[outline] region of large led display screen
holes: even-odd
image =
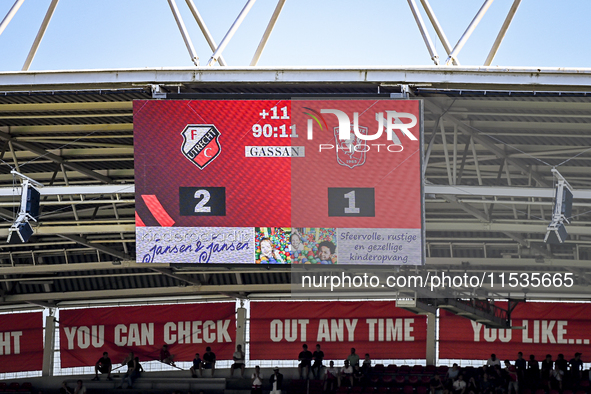
[[[348,100],[154,100],[134,102],[135,177],[136,185],[136,242],[138,262],[167,263],[207,263],[413,265],[423,264],[423,232],[424,212],[422,196],[422,103],[417,100],[352,99]]]

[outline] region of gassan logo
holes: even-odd
[[[183,140],[181,147],[181,151],[183,155],[200,169],[202,170],[216,158],[221,153],[221,146],[219,142],[219,138],[221,134],[213,124],[188,124],[181,133]]]
[[[417,125],[417,119],[414,114],[390,110],[383,112],[376,113],[377,129],[376,133],[370,134],[368,128],[359,126],[359,113],[354,111],[352,123],[348,114],[343,111],[335,109],[322,109],[318,111],[308,107],[304,107],[304,114],[311,116],[307,121],[307,140],[313,140],[314,128],[314,121],[319,126],[321,131],[328,128],[326,120],[323,114],[331,114],[336,116],[339,126],[335,130],[335,144],[319,144],[319,151],[336,149],[339,164],[346,165],[341,163],[338,152],[340,150],[347,151],[349,155],[368,152],[373,148],[380,151],[380,147],[389,152],[401,152],[404,148],[396,132],[400,134],[400,138],[407,138],[412,141],[419,140],[412,133],[410,129]],[[385,130],[387,138],[392,143],[388,145],[373,143],[367,143],[367,141],[375,141],[383,135]],[[360,165],[365,161],[360,156],[355,159],[350,159],[351,164]]]

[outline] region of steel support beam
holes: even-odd
[[[127,233],[131,233],[135,232],[135,224],[110,224],[106,225],[91,225],[69,226],[53,226],[43,225],[33,228],[34,235],[53,235],[76,234],[84,234],[119,233],[123,232]],[[8,237],[8,228],[2,228],[0,231],[0,237]]]
[[[198,279],[189,277],[190,276],[175,273],[171,268],[161,268],[152,266],[152,264],[148,264],[148,268],[149,268],[164,275],[189,284],[196,286],[200,286],[203,284]]]
[[[150,267],[143,263],[139,263],[127,260],[129,261],[105,262],[75,263],[67,264],[36,265],[7,267],[0,267],[0,275],[30,275],[53,274],[58,274],[68,272],[104,270],[116,270],[133,268],[136,269],[146,269]],[[169,264],[159,264],[159,267],[167,267]]]
[[[426,0],[421,0],[422,5],[436,32],[439,38],[443,45],[447,55],[449,55],[452,51],[451,45],[450,45],[448,40],[433,11],[428,1]],[[453,62],[454,65],[459,65],[459,61],[456,59],[454,59]]]
[[[6,295],[2,298],[4,303],[13,303],[26,302],[51,299],[57,301],[59,307],[59,301],[85,299],[87,300],[117,298],[137,297],[175,295],[217,294],[221,292],[242,292],[251,293],[280,292],[289,293],[291,290],[291,284],[262,284],[240,285],[209,285],[178,287],[180,286],[127,289],[120,289],[85,291],[61,292],[30,294],[24,294]]]
[[[488,217],[477,209],[468,204],[464,203],[458,201],[456,197],[452,195],[442,195],[442,198],[457,207],[474,216],[483,222],[489,222]]]
[[[514,1],[501,28],[491,49],[485,61],[484,66],[490,66],[502,42],[507,31],[518,8],[522,0],[514,0]]]
[[[427,327],[426,350],[426,356],[425,360],[427,365],[436,365],[436,355],[437,341],[436,337],[437,333],[437,316],[433,313],[427,313]]]
[[[191,58],[191,60],[198,68],[199,64],[199,58],[196,52],[185,25],[181,15],[176,4],[175,0],[168,0],[168,2],[176,22],[184,41]]]
[[[54,362],[55,351],[54,346],[56,324],[56,320],[54,316],[47,316],[45,320],[44,339],[43,353],[42,376],[46,377],[53,376]]]
[[[431,58],[434,61],[435,65],[439,65],[439,58],[437,53],[421,15],[419,10],[416,4],[415,0],[407,0],[413,14],[415,20],[420,31]]]
[[[465,196],[485,196],[508,197],[516,197],[526,198],[530,197],[541,198],[554,198],[555,192],[555,188],[526,187],[480,186],[472,186],[458,185],[454,186],[448,185],[437,185],[429,184],[424,186],[425,194]],[[578,189],[573,190],[573,199],[591,199],[591,190],[587,189],[584,190]]]
[[[162,84],[194,84],[223,82],[240,83],[301,83],[321,81],[325,83],[393,83],[410,85],[417,84],[430,84],[436,88],[442,86],[448,89],[460,88],[489,89],[500,86],[504,89],[519,91],[589,91],[591,68],[579,68],[575,69],[561,68],[518,67],[486,68],[479,66],[389,66],[357,67],[353,66],[337,67],[297,67],[267,67],[263,68],[231,67],[190,70],[183,68],[172,68],[60,71],[41,71],[25,73],[0,72],[0,91],[31,91],[33,86],[38,90],[59,88],[63,90],[90,89],[99,86],[103,88],[135,88],[139,85],[148,86],[157,81]],[[24,129],[38,130],[51,129],[66,130],[85,129],[96,130],[97,125],[61,125],[59,126],[23,126],[10,128],[15,131]],[[132,124],[101,125],[101,130],[109,130],[106,126],[118,130],[132,130]]]
[[[122,260],[131,260],[131,257],[124,253],[101,244],[92,242],[85,238],[77,235],[71,234],[56,234],[59,236],[66,239],[73,241],[77,243],[97,250],[104,253],[118,258]],[[73,228],[76,229],[75,225]]]
[[[83,186],[44,186],[43,188],[39,188],[39,191],[42,196],[75,195],[97,195],[120,194],[135,194],[135,184],[118,184],[116,185],[105,185]],[[0,188],[0,197],[5,196],[20,196],[22,192],[20,186],[13,188]]]
[[[71,163],[59,156],[49,152],[44,149],[39,147],[32,143],[20,141],[14,138],[9,134],[0,131],[0,139],[8,141],[11,144],[30,151],[47,158],[52,161],[61,164],[70,169],[81,173],[94,179],[107,183],[112,183],[113,179],[86,168],[75,163]]]
[[[250,10],[254,4],[256,0],[247,0],[247,2],[242,10],[226,34],[222,40],[220,44],[213,54],[209,61],[207,65],[212,66],[217,62],[223,51]]]
[[[456,60],[459,53],[474,30],[479,23],[486,12],[494,0],[485,0],[485,1],[471,22],[466,30],[463,34],[460,39],[456,44],[446,61],[446,65],[449,65],[455,58]]]
[[[439,123],[442,140],[445,161],[449,185],[453,185],[454,183],[452,179],[452,174],[450,164],[448,148],[447,144],[447,140],[443,119],[441,119]]]
[[[186,0],[186,2],[197,23],[201,30],[212,52],[215,52],[217,48],[217,45],[214,40],[198,10],[193,1],[194,0]],[[220,66],[226,66],[227,64],[221,54],[218,59]]]
[[[59,1],[60,0],[52,0],[40,27],[40,28],[27,57],[21,71],[28,71],[31,64],[35,56],[42,39],[43,39],[44,35]]]
[[[286,0],[279,0],[259,44],[251,61],[250,66],[256,66],[264,49],[277,20],[281,12],[283,7]]]
[[[24,0],[16,0],[15,2],[4,18],[0,24],[0,35],[1,35],[11,21],[14,16],[24,2]]]
[[[426,231],[458,231],[462,232],[473,231],[496,232],[503,233],[507,232],[514,233],[531,233],[546,234],[548,223],[540,221],[540,224],[499,223],[495,222],[490,223],[484,222],[447,221],[440,222],[427,222],[426,227]],[[567,225],[568,235],[582,235],[591,236],[591,226],[583,226]]]
[[[450,122],[457,126],[462,133],[473,138],[475,142],[483,146],[499,158],[505,160],[512,165],[520,169],[525,174],[531,174],[532,178],[541,186],[550,186],[551,182],[547,180],[539,173],[531,169],[528,165],[523,163],[519,158],[510,158],[503,150],[498,147],[485,136],[482,136],[469,126],[465,125],[463,121],[449,114],[445,114],[446,121]],[[443,114],[444,110],[430,100],[425,100],[425,107],[436,114]]]

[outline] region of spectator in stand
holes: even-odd
[[[131,376],[133,372],[135,366],[135,362],[133,359],[127,362],[127,371],[123,376],[119,385],[116,389],[121,389],[124,382],[127,382],[129,388],[131,388],[132,384],[131,380]]]
[[[477,376],[472,376],[468,381],[466,389],[466,393],[469,394],[478,394],[480,391],[480,386],[478,381],[477,380]]]
[[[74,394],[86,394],[87,390],[85,386],[83,385],[83,381],[81,380],[77,380],[77,385],[75,389],[74,390]]]
[[[555,362],[555,366],[554,368],[551,372],[551,378],[548,385],[548,389],[552,391],[552,387],[554,387],[558,389],[558,390],[562,392],[564,376],[565,374],[563,370],[559,368],[559,367]]]
[[[245,364],[245,354],[242,350],[242,347],[239,343],[236,348],[236,350],[233,355],[234,364],[232,364],[231,369],[231,375],[232,377],[235,369],[240,369],[241,371],[241,378],[244,378]]]
[[[571,360],[569,361],[570,367],[571,378],[574,385],[578,385],[582,377],[583,367],[583,362],[581,359],[581,353],[577,352]]]
[[[507,384],[508,389],[507,390],[508,394],[510,394],[513,390],[514,394],[519,394],[518,376],[517,369],[514,365],[511,365],[509,360],[505,360],[505,371],[507,376],[508,386]]]
[[[339,375],[339,373],[338,369],[334,367],[334,362],[330,360],[329,366],[326,370],[325,372],[324,381],[324,389],[325,393],[328,389],[330,393],[331,392],[335,390],[336,388],[337,379]]]
[[[192,367],[190,369],[191,374],[193,378],[197,378],[197,372],[198,370],[201,374],[201,367],[202,361],[199,353],[196,353],[194,358]]]
[[[504,391],[504,387],[506,387],[505,377],[503,376],[503,372],[501,369],[500,365],[494,365],[493,367],[489,367],[487,370],[488,372],[489,378],[495,389],[496,392],[501,387],[503,392]]]
[[[139,357],[135,357],[134,360],[135,366],[134,364],[134,369],[131,375],[131,383],[129,387],[130,388],[132,387],[134,382],[140,377],[142,372],[144,372],[143,368],[140,363],[139,361]]]
[[[520,383],[525,381],[525,372],[527,368],[527,363],[525,359],[523,358],[523,354],[522,352],[518,352],[517,358],[515,361],[515,365],[517,372]]]
[[[319,343],[316,346],[316,350],[314,351],[313,356],[314,363],[311,367],[314,379],[319,379],[320,375],[320,372],[323,366],[323,362],[324,354]]]
[[[300,377],[300,379],[304,379],[303,370],[306,370],[305,374],[305,378],[308,379],[310,370],[311,362],[313,355],[308,349],[307,344],[303,344],[302,347],[303,350],[299,353],[298,360],[300,363],[298,366],[298,370]]]
[[[454,363],[451,369],[448,370],[445,377],[444,384],[445,388],[448,390],[452,390],[453,388],[453,383],[457,378],[459,376],[460,370],[457,363]]]
[[[207,346],[209,347],[206,347],[206,351],[204,354],[202,365],[202,370],[205,369],[211,369],[211,377],[214,377],[216,359],[216,355],[211,351],[211,347]]]
[[[554,363],[552,360],[552,356],[549,354],[547,354],[545,360],[542,361],[541,370],[541,376],[542,380],[546,380],[549,381],[552,374],[552,370],[554,369]]]
[[[361,369],[361,373],[367,378],[369,374],[371,371],[371,361],[370,354],[368,353],[366,353],[364,359],[362,363]]]
[[[563,370],[563,376],[567,376],[566,375],[568,368],[568,361],[565,359],[563,354],[558,354],[558,357],[556,361],[555,362],[555,367],[558,367],[562,372]]]
[[[351,352],[347,359],[348,360],[350,365],[354,370],[358,370],[359,368],[359,355],[356,354],[356,350],[355,348],[351,348]]]
[[[63,381],[59,391],[60,394],[73,394],[73,390],[68,386],[66,381]]]
[[[489,367],[497,365],[501,366],[501,362],[496,356],[496,354],[491,354],[490,358],[487,361],[486,365]]]
[[[432,394],[442,394],[445,388],[442,381],[441,380],[440,376],[438,374],[434,374],[429,384],[429,393]]]
[[[530,355],[527,364],[526,378],[527,386],[530,388],[534,388],[537,384],[540,378],[540,373],[539,362],[536,360],[534,355]]]
[[[350,384],[351,387],[353,387],[354,377],[353,378],[354,373],[354,370],[350,363],[348,359],[344,361],[344,367],[342,367],[338,376],[338,386],[341,387],[343,380],[348,380]]]
[[[279,367],[276,366],[273,371],[275,372],[270,376],[271,389],[270,394],[281,394],[282,392],[282,388],[283,376],[279,371]]]
[[[161,349],[160,354],[160,361],[163,363],[176,367],[174,360],[175,355],[171,354],[169,350],[168,349],[168,345],[164,344]]]
[[[129,353],[126,357],[122,362],[121,365],[122,367],[127,365],[129,361],[133,361],[135,357],[134,354],[134,352],[129,352]]]
[[[262,389],[263,375],[260,371],[260,367],[257,365],[255,368],[255,370],[251,376],[251,394],[262,394]]]
[[[453,382],[453,393],[456,394],[465,394],[467,385],[466,383],[463,379],[463,375],[459,374],[457,379]]]
[[[112,364],[110,359],[108,356],[108,352],[103,352],[103,356],[99,359],[95,365],[95,376],[92,380],[98,381],[99,380],[98,373],[104,374],[107,373],[107,380],[114,380],[111,378],[111,374]]]
[[[493,381],[489,378],[489,374],[486,372],[484,372],[481,381],[479,382],[480,390],[481,394],[492,394],[496,391],[494,381]]]

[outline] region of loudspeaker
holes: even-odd
[[[571,191],[567,188],[566,187],[563,189],[562,198],[562,213],[566,219],[570,219],[572,212],[572,205],[573,195]]]
[[[554,224],[549,226],[544,241],[545,243],[554,244],[562,244],[568,238],[568,234],[566,229],[563,223]]]
[[[40,212],[40,192],[33,187],[28,186],[27,191],[27,196],[26,203],[25,212],[32,216],[36,220],[38,220]]]
[[[33,234],[33,230],[31,226],[28,222],[24,222],[17,225],[19,226],[15,229],[10,228],[9,233],[8,243],[11,244],[26,243]]]

